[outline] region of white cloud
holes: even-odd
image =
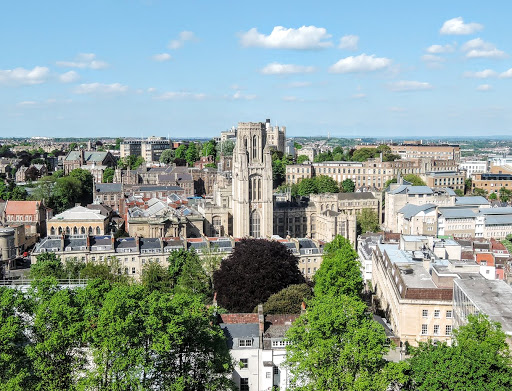
[[[61,67],[73,68],[86,69],[93,69],[95,70],[107,68],[109,65],[105,61],[96,60],[96,55],[93,53],[79,53],[73,61],[57,61],[56,64]]]
[[[49,75],[50,71],[47,67],[36,66],[31,70],[19,67],[14,69],[0,70],[0,84],[13,85],[32,85],[44,83],[47,79]]]
[[[148,88],[147,91],[148,93],[152,93],[156,92],[156,88],[152,87]]]
[[[483,25],[474,22],[468,23],[464,23],[463,18],[461,17],[457,17],[452,19],[445,21],[443,25],[440,30],[440,34],[451,35],[467,35],[472,34],[483,29]]]
[[[508,69],[507,71],[503,72],[498,76],[501,78],[512,78],[512,68]]]
[[[321,49],[330,47],[334,44],[330,41],[331,35],[327,33],[326,29],[313,26],[303,26],[297,29],[291,28],[287,28],[280,26],[276,26],[269,35],[260,34],[257,29],[253,28],[247,32],[240,34],[240,42],[243,47],[259,47],[277,49]]]
[[[476,89],[478,91],[488,91],[492,90],[492,86],[488,84],[481,84],[483,85],[479,85]]]
[[[446,61],[445,60],[445,59],[439,56],[431,54],[426,54],[422,56],[421,59],[426,62],[432,62],[437,63]]]
[[[448,44],[444,45],[440,45],[436,44],[432,45],[426,49],[427,52],[433,54],[452,53],[455,49],[455,45]]]
[[[76,81],[80,79],[80,77],[78,73],[74,71],[69,71],[59,75],[59,80],[63,83],[71,83]]]
[[[341,59],[336,63],[329,68],[329,71],[333,73],[345,73],[366,72],[370,72],[379,70],[384,69],[390,66],[392,61],[389,59],[384,57],[380,58],[373,55],[369,56],[365,54],[363,54],[356,56],[351,56]]]
[[[75,93],[80,94],[107,94],[124,93],[128,91],[128,87],[119,83],[108,84],[96,83],[89,83],[81,84],[75,89]]]
[[[205,98],[207,96],[203,93],[196,93],[184,92],[180,91],[182,92],[166,92],[162,94],[155,97],[155,99],[160,100],[174,100],[187,99],[200,100]]]
[[[178,39],[171,40],[168,45],[168,48],[174,50],[178,49],[184,46],[185,43],[189,41],[197,41],[198,39],[193,32],[189,31],[183,31],[179,33],[179,35]]]
[[[467,42],[462,46],[461,50],[466,52],[466,58],[494,58],[498,59],[507,57],[507,54],[503,51],[497,49],[495,45],[491,43],[485,41],[480,38],[476,38]]]
[[[307,87],[312,85],[312,82],[306,81],[294,81],[296,82],[291,82],[285,85],[286,88],[300,88]]]
[[[360,92],[358,93],[357,93],[353,95],[352,96],[353,99],[361,99],[366,98],[367,95],[364,93]]]
[[[463,76],[469,78],[478,78],[482,79],[487,78],[499,76],[498,75],[496,71],[490,69],[486,69],[486,70],[474,72],[469,71],[465,72],[464,72]]]
[[[389,87],[392,91],[399,92],[415,91],[428,90],[432,89],[432,85],[427,82],[411,81],[402,80],[402,81],[393,82],[388,84]]]
[[[159,53],[161,54],[156,54],[152,56],[152,58],[154,61],[161,62],[167,61],[171,59],[172,57],[167,53]]]
[[[290,64],[271,63],[261,69],[261,73],[268,75],[286,74],[309,73],[314,72],[315,68],[312,66],[306,66]]]
[[[340,49],[353,50],[357,50],[358,48],[359,37],[355,35],[346,35],[340,38],[340,42],[338,46]]]
[[[252,100],[256,99],[256,95],[246,94],[244,94],[240,91],[236,91],[232,96],[231,98],[235,100]]]

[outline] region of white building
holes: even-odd
[[[466,171],[466,178],[471,178],[473,174],[480,173],[487,173],[488,171],[489,165],[487,161],[478,161],[472,160],[474,161],[467,161],[460,163],[459,168]]]

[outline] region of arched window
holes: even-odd
[[[70,235],[71,232],[69,226],[65,228],[67,229],[64,231],[66,231],[66,235]]]
[[[86,232],[85,226],[84,228],[82,225],[81,230],[81,234],[85,234]]]
[[[75,226],[73,229],[73,234],[76,235],[78,234],[78,228]]]
[[[51,227],[51,235],[55,235],[55,228],[53,227]]]
[[[93,235],[93,228],[91,227],[88,228],[88,233],[89,235]]]
[[[250,219],[250,236],[257,238],[261,237],[260,228],[260,216],[259,211],[255,210],[251,212]]]
[[[99,226],[97,226],[96,229],[96,234],[99,235],[101,234],[101,230]]]
[[[62,235],[62,231],[63,232],[61,227],[59,227],[58,230],[58,234],[61,235]]]
[[[252,147],[253,151],[253,159],[256,159],[258,155],[257,152],[257,137],[255,134],[253,137]]]

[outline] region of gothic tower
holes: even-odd
[[[250,236],[259,238],[273,235],[273,210],[272,165],[270,150],[267,144],[266,127],[264,123],[250,123],[239,123],[237,133],[235,149],[233,153],[233,179],[232,183],[233,221],[233,236],[238,237]]]

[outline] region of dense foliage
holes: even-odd
[[[358,234],[362,234],[370,232],[376,232],[380,231],[379,217],[377,213],[372,209],[367,208],[363,208],[357,216],[357,228]]]
[[[264,314],[299,314],[301,311],[301,306],[303,302],[307,302],[312,296],[312,290],[310,286],[304,283],[305,284],[297,284],[291,285],[272,295],[268,299],[263,305],[263,310]],[[256,307],[253,312],[257,312],[257,307]]]
[[[273,294],[293,284],[300,284],[305,282],[303,277],[298,268],[298,258],[291,253],[284,245],[278,242],[259,239],[242,239],[237,245],[229,257],[223,260],[219,269],[214,274],[214,283],[219,305],[232,312],[251,312],[255,306],[263,303]]]

